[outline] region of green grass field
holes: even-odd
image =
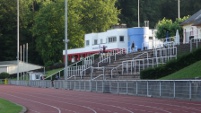
[[[180,70],[179,70],[176,72],[167,76],[160,78],[162,79],[166,79],[164,80],[169,79],[192,79],[196,77],[197,77],[201,78],[201,61],[199,61],[195,63]]]
[[[4,99],[0,98],[0,113],[19,113],[22,109],[22,107],[15,104],[11,102]]]

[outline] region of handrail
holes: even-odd
[[[94,80],[100,77],[100,76],[104,76],[104,74],[101,74],[96,77],[90,80]]]
[[[145,54],[147,54],[147,59],[148,57],[148,52],[143,52],[143,53],[132,58],[133,60]]]
[[[115,53],[114,57],[115,55],[115,62],[116,60],[117,53],[118,54],[121,53],[120,54],[124,53],[125,49],[126,48],[124,48],[119,51],[119,52]]]
[[[67,78],[68,81],[70,78],[71,78],[76,76],[77,75],[73,75]]]
[[[58,73],[64,70],[66,68],[64,68],[60,70],[59,71],[52,74],[47,77],[44,78],[45,81],[47,79]]]
[[[94,53],[96,54],[93,54],[84,58],[79,61],[72,64],[68,65],[68,69],[69,68],[75,65],[77,66],[77,64],[81,62],[90,58],[91,57],[93,57],[99,53]],[[47,79],[62,71],[66,68],[64,67],[63,69],[59,70],[59,71],[52,74],[45,78],[46,79]]]
[[[116,69],[122,65],[123,64],[120,64],[115,67],[111,69],[111,78],[113,78],[113,70]]]
[[[192,45],[193,41],[194,40],[196,40],[194,43],[196,43],[196,48],[198,48],[198,42],[201,42],[200,40],[201,40],[200,38],[193,38],[191,39],[190,40],[190,52],[192,52],[192,50],[193,46],[192,48],[193,43]]]
[[[77,64],[83,61],[89,59],[87,58],[93,57],[99,53],[94,53],[96,54],[93,54],[84,58],[79,61],[72,64],[67,67],[70,67],[76,65],[77,67]]]
[[[88,67],[85,69],[81,71],[81,79],[83,75],[82,73],[88,69],[93,67],[91,66],[89,67]]]
[[[132,64],[134,64],[136,62],[142,62],[142,64],[139,64],[140,67],[140,65],[143,66],[143,70],[144,68],[144,66],[150,66],[149,61],[150,60],[154,60],[155,58],[158,66],[159,63],[163,63],[162,64],[164,63],[171,58],[175,58],[177,55],[176,56],[177,52],[177,49],[175,54],[175,50],[173,50],[177,47],[172,47],[171,49],[170,47],[168,48],[156,49],[156,51],[160,51],[161,52],[165,50],[171,50],[167,53],[169,54],[164,54],[167,56],[162,56],[160,55],[159,57],[157,56],[151,59],[149,58],[149,54],[148,52],[144,52],[141,54],[136,56],[130,60],[122,61],[122,65],[121,63],[122,69],[122,74],[124,73],[125,69],[125,62],[126,64],[126,68],[128,73],[128,69],[131,68],[131,73],[132,75],[132,70],[133,70],[132,66],[134,66],[136,69],[136,66]],[[143,55],[146,54],[146,59],[144,58],[136,59]],[[116,70],[116,67],[114,67],[111,71],[111,76],[113,76],[113,72],[115,68]],[[152,61],[152,65],[153,65],[153,61]],[[147,62],[146,65],[144,63]],[[117,68],[119,66],[118,64]],[[172,49],[172,53],[171,51]]]
[[[109,64],[111,61],[111,55],[109,56],[108,56],[102,60],[98,62],[98,66],[99,68],[99,64],[108,59],[109,59]],[[123,54],[125,50],[125,48],[121,49],[119,50],[121,51],[119,51],[113,55],[112,56],[116,57],[115,58],[115,62],[116,60],[117,53],[118,54],[120,54],[118,53]]]
[[[111,61],[111,56],[108,56],[102,60],[98,62],[98,66],[99,68],[99,64],[108,59],[109,59],[109,64]]]

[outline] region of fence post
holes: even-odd
[[[149,89],[148,91],[149,87],[149,81],[147,81],[147,97],[149,94]]]
[[[117,92],[119,95],[119,81],[117,81]]]
[[[136,80],[136,95],[138,95],[138,84]]]
[[[96,87],[95,91],[96,90],[97,93],[98,91],[97,81],[95,81]]]
[[[89,86],[91,93],[92,91],[92,80],[89,80]]]
[[[103,79],[102,84],[102,92],[104,92],[105,84]]]
[[[161,98],[161,81],[159,81],[159,95]]]
[[[173,88],[174,86],[173,91],[173,98],[175,98],[175,81],[173,81]]]
[[[128,94],[128,80],[126,83],[126,94]]]
[[[191,81],[189,81],[189,97],[190,101],[192,98],[191,85]]]

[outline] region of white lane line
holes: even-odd
[[[114,103],[115,102],[126,104],[131,104],[136,106],[145,107],[153,109],[155,109],[165,112],[170,113],[172,112],[163,109],[151,106],[142,105],[130,103],[121,102],[119,101],[115,101],[114,100],[115,99],[111,99],[109,100],[113,100]],[[92,103],[103,105],[112,107],[127,111],[131,113],[133,113],[133,111],[129,110],[129,109],[118,106],[110,105],[105,104],[91,101],[85,100],[78,100],[81,101]],[[44,95],[57,98],[66,99],[66,98],[54,96],[47,94]],[[70,100],[74,100],[72,99],[67,99]],[[41,94],[39,95],[43,95],[45,94]],[[77,97],[75,98],[80,98],[78,97]]]
[[[29,111],[32,111],[36,113],[41,113],[35,110],[29,109]]]
[[[61,111],[58,107],[47,104],[37,101],[29,99],[27,99],[16,96],[9,94],[4,93],[4,94],[9,95],[13,97],[18,98],[20,99],[29,101],[41,104],[47,106],[51,107],[55,109],[57,109],[58,113],[61,113]]]
[[[104,105],[104,106],[110,106],[110,107],[118,108],[119,109],[129,112],[129,113],[135,113],[134,112],[128,109],[119,106],[114,106],[114,105],[107,105],[107,104],[103,104],[103,103],[92,102],[92,101],[84,101],[84,102],[95,103],[95,104]],[[61,98],[61,99],[66,99],[67,98],[57,97],[57,96],[53,96],[48,94],[40,94],[40,93],[35,93],[40,95],[50,96],[50,97]],[[82,107],[84,107],[84,108],[90,108],[92,111],[94,111],[94,113],[96,113],[96,111],[89,107],[86,106],[82,106]],[[81,105],[73,104],[73,103],[71,103],[73,105],[81,106]],[[67,103],[67,102],[59,101],[59,102]],[[30,96],[36,97],[37,96],[29,95]],[[23,95],[27,95],[27,94],[23,94]],[[40,96],[36,98],[40,98]],[[55,101],[58,101],[58,100],[55,100]],[[81,100],[78,100],[81,101]],[[83,100],[82,100],[83,101]],[[69,102],[68,102],[69,103]]]
[[[190,110],[195,110],[201,112],[201,110],[199,109],[198,109],[191,107],[188,106],[190,104],[190,105],[194,105],[201,106],[201,104],[190,103],[189,102],[185,103],[187,102],[181,102],[175,101],[173,102],[182,103],[182,106],[173,104],[168,104],[167,102],[167,105],[165,100],[160,100],[160,102],[153,102],[145,100],[145,101],[137,99],[134,100],[137,101],[149,103],[161,105],[169,106],[173,107],[172,106],[174,107],[183,108]],[[115,102],[115,100],[117,100],[116,99],[109,97],[111,98],[107,98],[105,97],[106,100],[113,100]],[[122,99],[125,98],[126,99],[130,99],[130,97],[122,97]],[[93,96],[90,96],[91,100]],[[128,103],[126,102],[127,104],[131,104],[133,103]],[[125,102],[121,102],[119,103],[125,103]],[[76,95],[81,95],[82,94],[78,94]],[[84,98],[83,96],[85,95],[82,95],[83,99]],[[86,98],[88,97],[86,96],[84,97]],[[188,104],[188,105],[184,105],[184,104]],[[116,102],[118,102],[120,101],[117,101]],[[78,97],[80,96],[76,96]]]
[[[83,106],[81,105],[75,104],[68,102],[61,101],[55,100],[53,101],[55,101],[64,103],[76,106],[85,108],[90,110],[94,112],[95,113],[97,113],[95,110],[87,106]],[[30,95],[21,93],[17,92],[14,92],[22,95],[32,96],[30,97],[33,97],[40,98],[42,97],[40,97],[29,94]],[[50,100],[51,99],[41,98],[46,100]],[[46,97],[48,95],[47,93]],[[37,94],[38,94],[38,93],[37,92]],[[41,94],[40,93],[40,95],[41,95]],[[59,113],[60,113],[60,112],[59,111]]]

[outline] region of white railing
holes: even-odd
[[[101,74],[96,77],[91,79],[94,80],[95,80],[101,77],[102,77],[102,80],[105,80],[104,74]]]
[[[59,71],[54,73],[50,75],[45,77],[44,80],[48,80],[46,79],[51,78],[51,80],[54,75],[58,75],[60,79],[61,74],[62,70],[63,72],[65,68],[64,68],[60,70]]]
[[[169,47],[165,48],[162,48],[154,49],[153,52],[143,52],[143,53],[136,56],[131,60],[122,61],[122,64],[115,67],[111,70],[111,77],[113,77],[115,70],[115,69],[117,70],[121,65],[121,69],[118,70],[118,74],[120,70],[121,72],[121,74],[139,74],[140,72],[141,71],[149,67],[159,66],[157,65],[161,64],[165,64],[168,61],[173,58],[177,58],[177,48],[175,47]],[[140,58],[141,57],[143,58]]]
[[[98,67],[99,67],[101,63],[111,63],[111,57],[114,56],[114,60],[116,61],[117,57],[117,55],[124,54],[125,54],[125,49],[123,48],[124,49],[119,49],[121,50],[117,52],[113,52],[117,50],[113,50],[112,53],[108,53],[102,54],[101,53],[100,60],[98,63]]]
[[[98,62],[98,68],[100,65],[100,63],[111,63],[111,56],[107,56],[107,57]]]
[[[190,52],[192,52],[193,48],[193,43],[197,44],[196,45],[196,47],[197,49],[200,41],[201,43],[201,38],[193,38],[191,39],[190,40]]]
[[[111,69],[111,78],[113,78],[113,72],[115,68],[116,72],[118,68],[122,66],[122,64],[120,64],[115,67]]]
[[[86,76],[86,71],[90,69],[91,71],[92,66],[88,67],[81,71],[81,78],[84,76]]]
[[[117,55],[121,54],[125,54],[125,50],[126,51],[124,48],[122,49],[118,52],[114,54],[115,60],[116,62],[117,56]]]
[[[84,69],[89,67],[93,64],[95,59],[95,55],[99,55],[97,53],[92,55],[91,55],[84,58],[79,61],[72,64],[68,66],[68,77],[76,75],[77,76],[81,76],[82,69],[83,71]],[[60,73],[63,71],[64,71],[65,68],[60,70],[59,71],[54,73],[44,79],[47,79],[56,75],[59,75],[60,77]],[[82,65],[79,65],[80,64]]]

